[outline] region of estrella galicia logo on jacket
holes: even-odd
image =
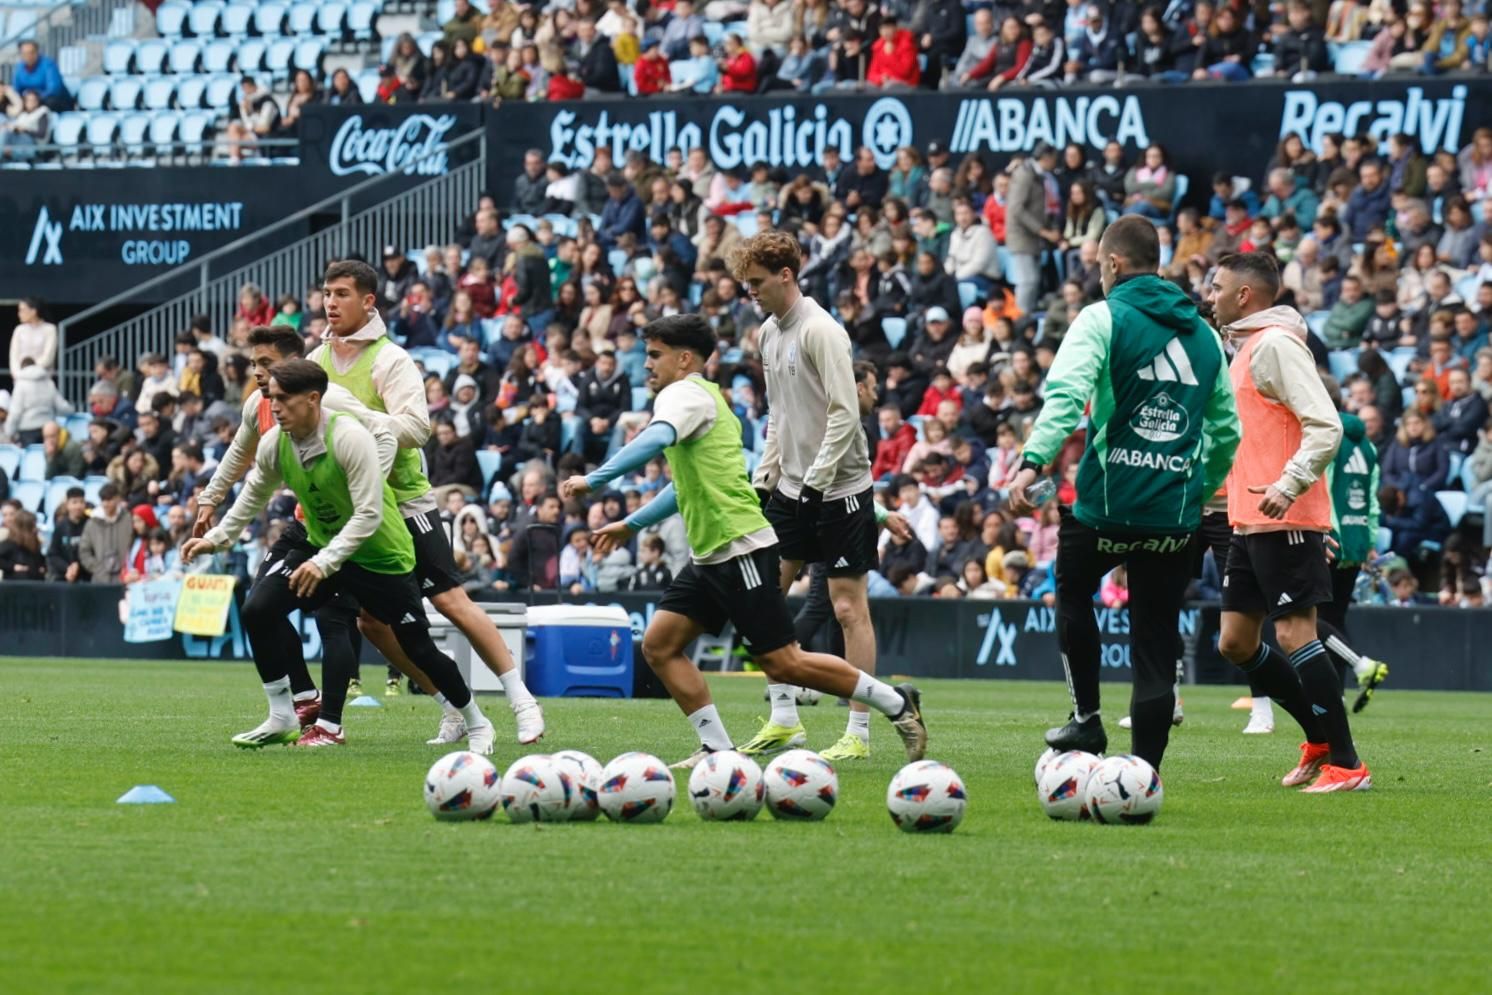
[[[410,175],[439,176],[448,172],[447,154],[443,151],[448,143],[447,135],[458,121],[454,114],[437,116],[422,113],[406,116],[396,127],[366,128],[362,114],[351,115],[339,127],[332,141],[328,158],[328,168],[333,175],[342,176],[358,173],[373,175],[403,173]]]
[[[1137,435],[1152,442],[1169,442],[1182,438],[1188,430],[1189,420],[1186,410],[1166,393],[1162,392],[1137,408],[1130,421],[1130,425]]]

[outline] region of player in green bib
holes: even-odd
[[[245,488],[220,525],[183,545],[182,561],[227,547],[260,512],[282,483],[293,491],[305,512],[305,537],[259,575],[240,614],[270,706],[270,716],[259,726],[232,739],[244,749],[291,742],[307,747],[345,745],[340,719],[349,680],[355,673],[355,655],[349,631],[323,629],[323,699],[319,719],[302,732],[294,711],[287,666],[299,651],[299,636],[287,617],[297,609],[313,613],[339,597],[353,602],[391,628],[403,650],[463,716],[468,729],[491,731],[454,662],[437,648],[431,638],[415,573],[415,543],[400,517],[396,495],[386,479],[395,451],[391,436],[376,439],[355,417],[329,412],[320,402],[328,387],[326,371],[308,360],[287,359],[271,368],[268,394],[277,425],[263,435]]]
[[[777,537],[764,516],[746,470],[739,422],[716,386],[702,375],[715,346],[713,330],[701,316],[690,314],[661,318],[644,328],[650,388],[656,393],[653,420],[635,439],[590,475],[569,477],[561,486],[562,498],[582,497],[625,473],[637,470],[661,453],[668,461],[674,482],[626,519],[595,532],[596,555],[604,556],[642,530],[676,512],[683,516],[692,557],[665,593],[644,636],[643,654],[697,732],[701,746],[675,767],[690,769],[711,752],[734,748],[700,672],[683,652],[701,633],[719,633],[729,621],[741,635],[771,682],[799,685],[862,702],[887,716],[901,737],[910,760],[921,759],[926,749],[926,729],[920,714],[920,694],[910,683],[893,687],[855,669],[841,657],[805,652],[796,640],[793,617],[778,586],[779,564]]]

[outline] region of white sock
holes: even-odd
[[[436,691],[432,696],[433,700],[445,708],[454,710],[453,706],[450,705],[448,700],[443,693]]]
[[[296,719],[288,676],[263,685],[268,700],[270,719],[285,724],[294,723]]]
[[[901,713],[906,704],[899,693],[890,685],[880,681],[871,675],[861,673],[858,678],[855,691],[851,696],[852,700],[865,704],[889,717],[894,717]]]
[[[339,723],[333,723],[323,719],[318,719],[316,724],[328,732],[340,735],[342,731],[342,725]]]
[[[1096,710],[1091,713],[1074,713],[1074,721],[1080,723],[1084,723],[1101,714],[1101,710]]]
[[[302,692],[294,694],[293,699],[296,703],[318,699],[320,695],[319,691],[313,688],[309,691]]]
[[[703,746],[711,751],[731,750],[733,746],[715,706],[711,703],[688,715],[688,720],[694,728]]]
[[[534,699],[519,675],[516,667],[498,676],[511,707],[515,712],[521,708],[534,703]]]
[[[468,729],[488,724],[488,721],[477,703],[474,695],[468,705],[458,708]]]
[[[779,726],[794,727],[800,723],[796,702],[796,689],[794,685],[768,683],[767,688],[771,709],[770,722]]]
[[[851,710],[848,717],[847,734],[855,736],[868,743],[870,735],[869,713]]]
[[[1273,722],[1273,717],[1272,703],[1270,698],[1266,696],[1252,698],[1251,713],[1252,717],[1264,719]]]

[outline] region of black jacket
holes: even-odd
[[[7,581],[45,581],[47,567],[46,558],[40,553],[25,549],[12,540],[0,541],[0,577]]]
[[[924,332],[919,333],[910,350],[910,358],[917,369],[930,375],[935,367],[945,366],[950,355],[957,343],[958,334],[950,328],[941,341],[935,341]]]
[[[521,213],[540,214],[545,204],[548,181],[547,175],[542,170],[537,178],[532,178],[525,172],[520,172],[514,183],[514,191],[512,205],[514,210]]]
[[[931,276],[924,276],[919,273],[912,273],[908,301],[908,315],[919,319],[929,309],[936,306],[945,308],[951,316],[961,315],[960,300],[956,282],[945,270],[937,269]]]
[[[1287,30],[1276,41],[1274,51],[1276,71],[1283,75],[1290,76],[1304,69],[1318,73],[1330,71],[1331,65],[1322,28],[1311,26],[1302,31]]]
[[[534,521],[519,528],[514,537],[509,558],[508,567],[516,590],[555,590],[558,585],[560,535],[557,526]]]
[[[562,431],[560,415],[550,412],[542,422],[532,417],[525,419],[513,453],[515,461],[524,462],[537,458],[552,462],[552,456],[559,451],[562,441]]]
[[[550,309],[552,305],[552,297],[550,271],[542,250],[534,246],[519,253],[514,272],[517,289],[512,304],[519,308],[521,315],[527,319]]]
[[[428,464],[428,479],[433,487],[452,485],[465,485],[480,493],[482,488],[483,478],[475,456],[473,443],[470,437],[458,437],[450,446],[441,446],[433,434],[425,449],[425,453]]]
[[[56,523],[47,552],[47,580],[62,581],[69,566],[78,561],[78,548],[84,528],[88,520],[87,516],[75,523],[64,513]],[[86,582],[90,580],[91,575],[80,567],[78,582]]]
[[[171,466],[171,453],[177,442],[176,432],[163,419],[158,434],[153,438],[147,438],[141,441],[141,447],[155,459],[157,465],[160,469],[161,479],[168,473]]]
[[[631,385],[626,375],[618,371],[609,383],[602,383],[595,371],[591,370],[582,375],[579,384],[580,395],[577,401],[576,414],[586,419],[598,417],[606,418],[614,425],[618,415],[631,407]]]
[[[475,234],[471,240],[469,248],[471,257],[482,257],[487,261],[491,272],[498,275],[502,274],[502,265],[507,251],[505,236],[499,231],[490,236]]]
[[[581,60],[579,66],[579,77],[586,87],[607,93],[619,93],[622,89],[617,61],[608,40],[598,35],[594,42]]]
[[[886,173],[878,168],[867,175],[862,175],[854,167],[849,167],[840,175],[835,188],[836,199],[845,201],[851,192],[858,192],[861,204],[881,205],[887,197],[889,188],[889,179]]]
[[[627,582],[627,589],[633,591],[653,591],[664,590],[671,584],[672,576],[666,564],[661,563],[651,566],[641,566]]]

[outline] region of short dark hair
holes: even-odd
[[[1279,294],[1280,286],[1280,274],[1277,261],[1272,254],[1262,252],[1233,253],[1223,257],[1218,264],[1219,268],[1236,274],[1248,284],[1267,296],[1268,303],[1272,304]]]
[[[66,497],[69,501],[74,498],[87,498],[83,488],[78,486],[68,487],[66,493]]]
[[[853,365],[854,378],[856,383],[863,381],[867,376],[872,376],[879,380],[879,375],[877,366],[872,362],[864,360],[856,360]]]
[[[250,347],[261,346],[270,346],[283,358],[301,358],[304,353],[304,340],[297,330],[287,325],[259,326],[250,331],[247,341]]]
[[[120,493],[118,486],[114,482],[110,481],[103,484],[98,492],[100,500],[107,500],[119,497]]]
[[[206,334],[211,334],[211,321],[210,317],[204,314],[199,314],[192,317],[188,327],[188,331],[195,332],[200,331]]]
[[[300,358],[289,358],[276,363],[269,372],[270,377],[277,382],[286,394],[299,395],[314,391],[324,394],[328,386],[328,374],[319,364]]]
[[[656,341],[671,348],[691,351],[697,356],[701,365],[708,361],[716,346],[714,331],[704,317],[698,314],[678,314],[660,318],[649,323],[643,330],[644,341]]]
[[[151,411],[157,414],[178,403],[176,396],[168,391],[162,391],[155,394],[151,401],[150,407]]]
[[[335,279],[351,279],[359,294],[376,294],[378,285],[378,277],[372,266],[360,260],[345,259],[331,262],[324,272],[323,285]]]
[[[1153,273],[1159,268],[1160,248],[1155,225],[1151,221],[1136,215],[1125,215],[1117,219],[1105,229],[1100,241],[1109,253],[1125,257],[1138,272]]]

